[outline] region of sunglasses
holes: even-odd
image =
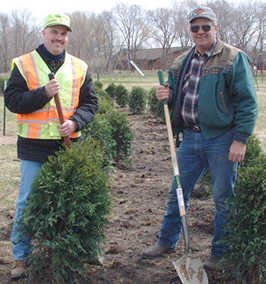
[[[191,32],[196,33],[198,33],[201,27],[204,32],[209,32],[211,29],[211,25],[205,24],[207,25],[192,25],[190,28]]]

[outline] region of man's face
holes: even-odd
[[[217,29],[217,25],[215,25],[210,21],[204,18],[200,18],[195,20],[190,24],[190,29],[196,28],[194,27],[196,26],[200,26],[200,28],[197,32],[193,32],[191,31],[192,38],[196,45],[199,52],[202,53],[209,50],[216,39]],[[208,31],[204,31],[203,28],[207,28],[208,25],[211,29]]]
[[[54,55],[58,55],[64,51],[68,42],[68,30],[66,27],[57,25],[58,26],[54,26],[48,27],[42,31],[43,38],[44,40],[44,44],[47,49],[50,53]]]

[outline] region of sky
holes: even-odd
[[[5,1],[1,1],[1,9],[0,13],[4,13],[9,14],[13,10],[27,10],[32,13],[32,16],[36,18],[40,18],[44,19],[47,14],[61,11],[59,12],[71,13],[77,11],[87,11],[96,13],[100,13],[106,10],[108,11],[115,7],[118,3],[123,3],[131,5],[137,4],[145,9],[153,9],[162,7],[165,8],[171,6],[172,0],[95,0],[91,1],[81,0],[46,0],[42,1],[24,0],[9,0]]]
[[[59,12],[72,13],[76,11],[87,11],[97,13],[97,14],[102,12],[105,10],[109,11],[110,10],[120,3],[124,3],[130,5],[138,5],[145,9],[149,9],[152,10],[158,8],[165,8],[170,7],[173,0],[94,0],[90,1],[82,0],[47,0],[41,1],[35,0],[7,0],[5,1],[1,1],[1,7],[0,13],[4,13],[9,14],[13,10],[27,10],[32,13],[32,16],[40,22],[44,21],[45,16],[50,13]],[[228,2],[235,2],[244,1],[246,0],[228,0]]]

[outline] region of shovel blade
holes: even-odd
[[[208,284],[208,278],[206,272],[203,267],[203,265],[200,259],[198,258],[194,258],[194,259],[186,255],[184,255],[184,256],[177,260],[173,262],[173,264],[177,272],[179,277],[181,280],[183,284]]]

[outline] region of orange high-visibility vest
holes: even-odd
[[[60,98],[64,117],[67,121],[74,113],[78,106],[79,100],[80,89],[85,79],[87,68],[87,64],[81,60],[67,53],[65,56],[65,61],[55,74],[56,79],[60,85]],[[45,106],[34,112],[26,114],[17,114],[18,135],[26,138],[39,139],[62,139],[58,127],[59,119],[54,99],[51,99]],[[36,50],[29,53],[13,59],[12,66],[16,65],[19,71],[26,81],[30,91],[44,86],[49,82],[48,74],[51,73],[50,69],[38,53]],[[72,138],[80,136],[80,132],[74,132]]]

